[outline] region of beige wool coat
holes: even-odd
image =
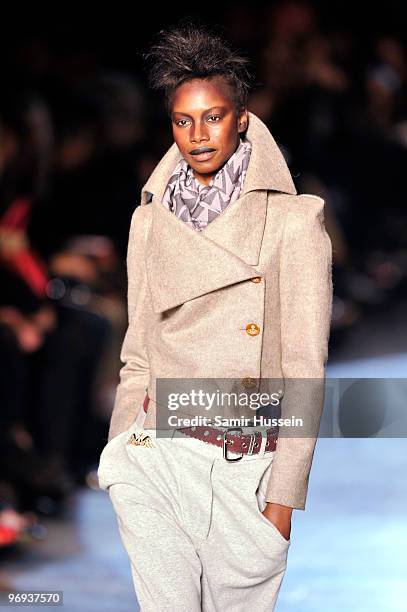
[[[327,359],[332,303],[332,246],[324,225],[324,200],[317,196],[297,193],[284,158],[266,125],[251,111],[246,136],[253,146],[246,178],[239,199],[228,207],[200,232],[189,227],[163,206],[161,200],[168,181],[181,156],[176,142],[169,148],[142,189],[140,205],[134,211],[130,225],[127,260],[128,278],[128,327],[121,350],[122,365],[110,426],[108,441],[131,426],[142,407],[147,392],[151,398],[144,428],[155,427],[157,410],[156,381],[161,378],[233,378],[242,391],[277,390],[282,401],[283,415],[302,414],[312,423],[306,436],[279,435],[266,495],[268,501],[304,510],[311,467],[323,404],[323,384]],[[288,381],[318,381],[304,388]]]

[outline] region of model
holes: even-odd
[[[251,82],[246,61],[219,35],[206,27],[186,23],[159,33],[158,42],[148,51],[150,86],[162,89],[175,141],[156,167],[141,192],[141,201],[132,216],[128,247],[128,327],[121,351],[122,366],[107,443],[101,455],[98,474],[101,488],[108,491],[115,510],[122,542],[129,556],[136,591],[142,611],[273,611],[286,569],[293,509],[304,510],[311,466],[322,409],[332,303],[331,243],[324,225],[324,201],[315,195],[298,195],[284,158],[266,125],[246,107]],[[301,416],[301,433],[287,425],[270,427],[255,419],[254,407],[240,404],[240,396],[257,400],[262,393],[269,398],[266,408],[279,403],[284,417]],[[184,393],[171,393],[171,404],[163,400],[166,380]],[[219,387],[236,398],[232,405],[219,401]],[[221,423],[212,417],[222,415]]]

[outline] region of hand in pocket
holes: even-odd
[[[291,532],[291,522],[292,508],[281,506],[278,504],[268,503],[266,507],[262,513],[264,517],[272,523],[284,538],[288,541],[290,540]]]

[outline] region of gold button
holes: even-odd
[[[246,388],[252,388],[256,386],[256,379],[251,377],[246,377],[241,380],[242,385]]]
[[[258,277],[254,277],[250,279],[252,283],[257,283],[261,282],[262,279],[259,275]]]
[[[246,326],[246,331],[249,335],[254,336],[258,335],[260,332],[260,328],[257,324],[253,323],[251,323]]]

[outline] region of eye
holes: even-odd
[[[216,121],[221,119],[221,117],[220,116],[212,115],[208,117],[208,120],[213,119],[214,119],[214,122],[216,122]]]
[[[187,122],[187,120],[177,120],[179,121],[175,121],[175,124],[179,127],[184,127]]]

